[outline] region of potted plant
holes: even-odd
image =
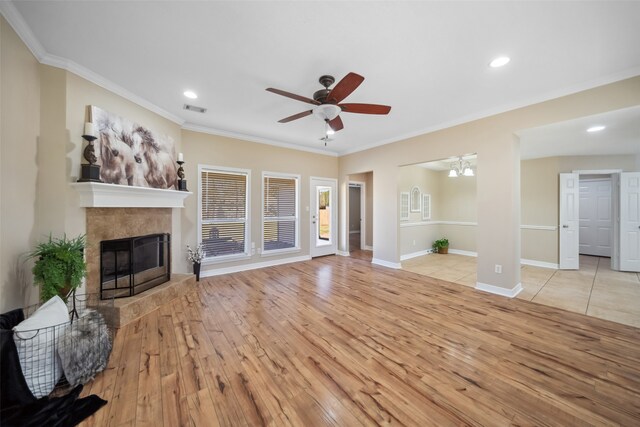
[[[198,245],[194,251],[188,244],[187,247],[187,259],[193,263],[193,270],[196,275],[196,280],[199,281],[200,277],[200,273],[201,263],[204,258],[204,252],[202,246],[202,244],[198,244]]]
[[[29,258],[37,258],[32,270],[34,277],[34,285],[40,286],[40,297],[43,302],[57,295],[66,300],[71,293],[82,284],[82,280],[86,275],[86,264],[84,258],[85,235],[70,239],[65,235],[60,239],[52,238],[50,234],[48,242],[41,243],[29,254]]]
[[[436,252],[440,254],[447,254],[448,252],[449,242],[447,238],[443,238],[434,241],[432,247],[434,252]]]

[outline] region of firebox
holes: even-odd
[[[104,241],[100,242],[100,299],[107,299],[133,296],[170,280],[170,264],[171,260],[170,253],[170,234],[153,234],[151,235]]]

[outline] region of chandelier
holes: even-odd
[[[457,162],[451,163],[450,169],[448,177],[469,176],[474,176],[474,172],[471,166],[469,161],[464,161],[462,157],[459,157]]]

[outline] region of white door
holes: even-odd
[[[311,202],[310,211],[310,256],[313,257],[335,254],[337,251],[337,180],[325,178],[317,178],[311,177],[311,191],[310,198]]]
[[[612,207],[612,186],[610,177],[601,179],[580,179],[579,220],[579,254],[609,257],[612,257],[612,238],[613,234]]]
[[[640,272],[640,172],[633,172],[631,173],[620,173],[620,180],[620,251],[619,256],[620,270],[627,271]]]
[[[559,269],[579,269],[579,174],[567,173],[560,173],[560,190],[559,213],[560,226],[559,231],[559,246],[560,252]]]

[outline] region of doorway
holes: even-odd
[[[349,221],[348,227],[349,231],[349,252],[356,250],[363,250],[366,245],[366,215],[365,211],[366,201],[366,186],[365,182],[349,181],[349,211],[348,215]]]
[[[336,254],[337,250],[337,179],[325,178],[311,177],[310,192],[310,198],[311,202],[310,211],[311,215],[310,220],[310,256],[315,257]]]
[[[584,238],[580,235],[583,230],[583,216],[593,216],[585,213],[594,209],[582,209],[583,189],[585,194],[590,191],[586,186],[590,178],[596,183],[588,185],[597,189],[593,191],[603,195],[600,205],[594,208],[602,210],[601,214],[594,214],[595,219],[591,218],[585,221],[585,231],[588,235],[589,246],[607,253],[611,258],[611,269],[615,270],[635,272],[640,272],[640,172],[604,171],[590,171],[586,172],[575,171],[571,173],[560,173],[560,180],[560,256],[559,263],[560,269],[579,269],[579,255]],[[609,228],[604,227],[599,231],[598,217],[606,218],[608,215],[611,219]],[[598,175],[597,179],[588,176],[583,186],[581,175]],[[606,179],[608,175],[609,181],[608,199]],[[586,202],[591,204],[591,198],[587,197]],[[610,223],[603,220],[603,224]],[[595,235],[590,231],[595,230]]]

